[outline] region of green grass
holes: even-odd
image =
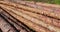
[[[35,0],[33,1],[40,2],[48,3],[55,4],[60,4],[60,0]],[[29,0],[27,1],[31,1],[33,0]]]
[[[54,4],[55,3],[56,4],[60,4],[60,0],[55,0]]]

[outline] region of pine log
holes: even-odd
[[[14,23],[16,24],[21,27],[20,28],[20,29],[18,27],[16,28],[20,30],[21,30],[22,29],[27,31],[28,32],[33,32],[33,30],[28,27],[21,22],[20,24],[19,21],[19,20],[15,18],[7,12],[5,11],[3,11],[2,14],[4,14],[10,19],[12,19],[12,21],[11,23],[14,24],[12,22],[16,22]],[[8,16],[8,14],[9,14],[9,15]],[[16,26],[17,25],[15,25],[15,26]],[[21,32],[22,31],[20,31],[20,32]]]
[[[28,7],[23,5],[15,4],[16,3],[6,2],[0,1],[0,4],[2,4],[10,6],[14,6],[16,8],[23,9],[33,12],[45,15],[52,17],[59,19],[60,19],[60,13],[56,13],[48,11],[41,10],[33,8]]]
[[[39,31],[44,32],[53,32],[49,30],[45,28],[43,28],[43,27],[36,24],[30,21],[25,19],[26,18],[21,18],[23,17],[16,14],[15,15],[12,11],[12,14],[10,10],[10,13],[6,8],[7,12],[8,12],[13,16],[21,21],[22,22],[32,29],[38,32],[41,32]],[[16,16],[17,16],[18,17],[16,17]]]
[[[17,32],[13,27],[2,18],[0,14],[0,27],[3,32]]]
[[[12,9],[12,8],[10,9],[10,7],[9,8],[6,6],[5,6],[8,10],[11,9],[10,10],[11,13],[11,11],[16,14],[21,16],[37,24],[42,25],[42,26],[47,28],[52,31],[52,30],[57,32],[60,31],[60,28],[47,24],[42,21],[32,17],[27,15],[23,13],[18,11],[19,10]],[[54,29],[51,29],[52,28]]]
[[[42,15],[38,15],[38,14],[27,11],[20,9],[15,8],[10,6],[10,8],[15,9],[13,10],[18,10],[18,11],[28,15],[36,18],[40,20],[42,20],[46,23],[59,27],[60,27],[59,24],[60,26],[60,20],[55,19]]]
[[[28,32],[25,30],[21,28],[23,27],[21,27],[15,23],[14,24],[13,20],[9,19],[7,15],[6,17],[6,15],[2,13],[1,15],[11,23],[19,32]]]

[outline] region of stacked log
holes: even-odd
[[[12,30],[11,31],[15,31],[15,32],[60,32],[60,14],[59,11],[60,11],[60,8],[59,5],[52,5],[52,4],[41,4],[40,2],[39,3],[37,2],[36,5],[33,2],[29,2],[29,1],[23,1],[21,2],[21,0],[20,0],[20,2],[17,1],[17,2],[15,1],[13,2],[12,0],[10,3],[9,1],[0,1],[0,18],[3,19],[1,22],[3,22],[3,25],[1,25],[2,23],[1,23],[0,26],[6,25],[4,24],[4,22],[7,22],[9,24],[9,27],[10,29],[12,28]],[[3,30],[5,27],[1,27],[1,30],[4,32],[5,30]],[[57,9],[57,10],[54,10],[54,9]],[[8,30],[6,32],[11,30]],[[8,26],[6,26],[8,28]],[[53,9],[53,8],[55,8]],[[10,27],[12,27],[10,28]],[[3,20],[4,20],[4,21]]]

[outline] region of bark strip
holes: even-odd
[[[21,22],[17,19],[15,18],[7,12],[5,10],[1,13],[7,15],[7,17],[11,20],[11,18],[13,23],[14,22],[19,26],[20,26],[21,29],[20,30],[22,29],[27,31],[28,32],[36,32],[25,25],[25,24]],[[9,14],[9,15],[8,16],[8,14]],[[13,21],[13,20],[14,20],[15,21]],[[10,21],[10,22],[11,22],[12,21]],[[19,22],[20,22],[20,23],[19,24]],[[16,25],[15,24],[15,26],[16,26]],[[19,28],[18,27],[18,29],[19,29]]]
[[[41,32],[39,31],[44,32],[52,32],[50,31],[49,30],[38,25],[30,21],[25,19],[26,18],[21,18],[23,17],[16,14],[13,14],[13,12],[11,13],[11,10],[10,12],[8,11],[11,15],[12,14],[12,16],[13,16],[18,19],[29,27],[38,32]],[[18,17],[16,17],[16,16],[17,16]]]
[[[9,18],[7,17],[9,16],[7,16],[2,13],[1,15],[6,19],[12,24],[15,26],[13,27],[16,27],[18,31],[23,32],[27,32],[27,31],[23,29],[15,23],[12,21],[15,21]]]
[[[42,22],[41,21],[34,18],[34,19],[29,16],[27,16],[27,18],[25,18],[26,15],[23,14],[23,15],[22,14],[20,14],[21,12],[18,12],[20,15],[19,16],[21,16],[23,17],[26,19],[28,18],[28,20],[29,20],[35,23],[38,23],[39,25],[42,25],[42,26],[47,28],[48,26],[43,26],[45,25],[44,22]],[[15,12],[12,12],[12,10],[10,12],[17,14],[15,12],[17,12],[16,10]],[[53,27],[54,28],[53,31],[55,31],[54,29],[56,29]],[[48,25],[51,26],[51,25]],[[33,21],[33,20],[35,20]],[[57,28],[59,30],[59,29]],[[9,9],[8,9],[9,10]],[[17,15],[18,15],[18,14]],[[24,15],[24,16],[23,16]],[[30,19],[31,18],[31,19]],[[36,21],[36,22],[35,21]],[[43,23],[43,24],[42,23]],[[43,25],[44,24],[44,25]],[[47,24],[46,24],[47,25]],[[50,29],[50,28],[49,28]],[[48,31],[49,31],[49,30]],[[52,31],[52,30],[51,30]],[[56,31],[57,31],[57,30]]]
[[[60,27],[60,20],[55,19],[42,15],[41,15],[34,13],[30,12],[20,9],[15,8],[10,6],[11,7],[7,6],[10,8],[15,10],[19,10],[18,11],[28,15],[32,17],[34,17],[38,19],[43,21],[44,22],[49,24],[52,25],[59,27]]]
[[[37,13],[49,16],[55,18],[60,19],[60,13],[58,13],[47,11],[37,9],[28,7],[26,6],[21,5],[9,2],[6,2],[0,1],[0,4],[2,4],[10,6],[17,8],[26,10]]]
[[[8,23],[3,19],[1,15],[0,16],[0,27],[3,32],[17,32],[17,30],[16,30]]]

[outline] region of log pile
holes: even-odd
[[[27,1],[17,0],[18,1],[14,0],[13,1],[11,0],[12,1],[6,0],[8,1],[5,0],[4,1],[0,1],[0,31],[3,32],[60,32],[60,6],[58,5],[53,4],[49,4],[37,2],[36,3],[35,5],[32,0],[32,2]]]

